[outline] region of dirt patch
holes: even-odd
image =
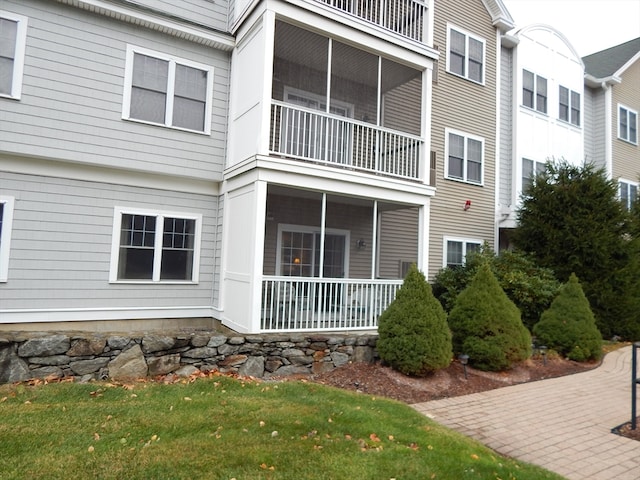
[[[559,358],[548,358],[546,362],[539,358],[533,358],[520,363],[506,372],[484,372],[468,367],[465,379],[464,368],[458,361],[454,361],[448,368],[439,370],[425,377],[413,377],[405,375],[379,363],[370,364],[362,363],[353,363],[345,365],[328,372],[311,376],[312,380],[319,383],[372,395],[389,397],[410,404],[474,393],[516,384],[582,372],[596,367],[599,363],[579,363]]]

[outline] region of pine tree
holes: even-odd
[[[438,301],[433,295],[430,286],[421,272],[413,264],[394,300],[379,318],[377,349],[381,359],[397,370],[408,375],[423,375],[449,365],[452,358],[451,333],[446,320],[446,314]]]
[[[549,309],[544,312],[540,321],[534,327],[534,334],[538,343],[553,349],[572,360],[579,361],[596,360],[602,357],[602,336],[596,325],[594,316],[576,275],[572,274],[567,283],[562,286],[557,297],[553,301]]]
[[[454,306],[449,315],[449,325],[453,334],[453,348],[456,353],[469,355],[469,363],[478,369],[496,371],[508,369],[512,364],[530,357],[531,341],[530,333],[522,323],[520,313],[516,306],[507,296],[492,273],[488,263],[483,263],[470,283],[458,296]]]

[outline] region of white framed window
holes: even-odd
[[[564,86],[559,86],[559,113],[558,115],[560,120],[570,123],[576,126],[580,126],[581,122],[581,116],[580,93],[570,90]]]
[[[522,174],[521,181],[522,179],[521,191],[524,192],[533,182],[536,176],[544,172],[546,163],[537,161],[531,159],[523,158],[522,161]]]
[[[10,247],[12,226],[14,205],[15,201],[14,197],[4,196],[0,196],[0,282],[7,282],[8,278],[8,267],[10,252]]]
[[[321,238],[320,230],[316,227],[286,224],[278,224],[278,231],[276,262],[279,275],[287,276],[320,277]],[[349,230],[335,229],[325,229],[323,277],[328,278],[345,278],[349,276],[348,267],[350,235]]]
[[[200,214],[153,211],[115,207],[110,272],[110,282],[130,282],[197,283],[199,276],[199,264],[202,218]]]
[[[448,25],[447,34],[447,71],[454,74],[477,83],[484,84],[485,56],[485,40],[455,27]]]
[[[461,132],[449,129],[445,129],[445,154],[446,158],[445,167],[445,177],[449,179],[458,180],[470,183],[481,185],[483,181],[484,139]]]
[[[618,123],[619,124],[618,131],[618,138],[634,144],[638,144],[638,138],[637,134],[638,128],[637,121],[638,115],[636,111],[632,110],[625,106],[619,104],[618,115],[619,118]]]
[[[444,243],[443,247],[444,251],[443,260],[443,267],[451,267],[451,268],[464,265],[466,258],[470,253],[479,251],[482,245],[482,240],[474,239],[450,237],[444,237]]]
[[[621,179],[619,181],[619,197],[621,202],[626,209],[630,210],[634,202],[637,198],[638,192],[638,184],[639,183]]]
[[[125,78],[122,119],[137,121],[179,129],[209,134],[211,127],[213,76],[214,71],[213,67],[186,60],[134,46],[128,44],[126,56]]]
[[[530,108],[542,113],[547,113],[547,79],[527,70],[523,70],[522,81],[523,82],[522,99],[522,104],[526,107]]]
[[[15,99],[20,99],[21,94],[27,31],[27,17],[0,10],[0,97],[5,97]]]

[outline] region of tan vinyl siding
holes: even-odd
[[[143,6],[159,12],[163,12],[182,19],[222,31],[227,29],[229,5],[228,1],[220,0],[126,0],[127,2]]]
[[[640,60],[637,60],[634,64],[627,69],[622,76],[622,83],[613,87],[613,100],[612,105],[613,113],[612,117],[613,121],[612,135],[613,139],[612,158],[613,156],[613,171],[612,173],[614,178],[622,177],[628,180],[638,180],[640,175],[640,135],[638,135],[639,139],[635,145],[618,138],[619,105],[623,105],[627,108],[636,112],[638,120],[636,127],[640,124]]]
[[[39,176],[5,173],[0,181],[0,191],[5,195],[15,196],[14,216],[8,282],[0,285],[3,309],[112,308],[203,306],[211,305],[215,258],[219,253],[216,248],[218,238],[217,197],[209,196]],[[171,285],[155,284],[109,284],[109,278],[114,212],[114,206],[202,215],[202,229],[199,280],[198,284]]]
[[[3,9],[27,16],[29,24],[27,40],[22,97],[20,101],[3,101],[0,128],[3,151],[18,154],[182,176],[221,180],[224,163],[228,93],[229,57],[226,53],[110,19],[106,17],[53,2],[9,0],[3,3]],[[122,111],[126,45],[130,44],[214,67],[214,79],[211,136],[122,120]]]
[[[438,63],[438,81],[433,87],[431,148],[436,152],[437,182],[437,192],[431,203],[429,254],[429,277],[433,277],[443,265],[443,237],[456,237],[486,240],[493,247],[495,211],[495,177],[496,83],[496,34],[490,17],[481,0],[435,0],[434,44],[439,46],[442,58]],[[484,138],[483,174],[483,186],[478,186],[444,178],[445,148],[445,128]],[[484,85],[480,85],[446,72],[447,40],[447,23],[484,40],[485,44]],[[471,208],[467,211],[462,210],[467,200],[471,200]]]

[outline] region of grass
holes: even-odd
[[[0,479],[261,479],[483,479],[558,479],[562,478],[536,467],[502,457],[478,443],[436,424],[402,403],[304,382],[264,383],[219,376],[173,384],[139,383],[128,385],[58,383],[34,386],[25,384],[0,386]]]

